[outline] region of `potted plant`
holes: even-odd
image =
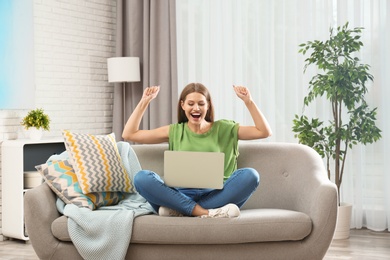
[[[44,109],[36,109],[28,112],[28,113],[23,119],[21,123],[24,127],[25,129],[29,131],[30,138],[33,140],[39,140],[42,136],[42,131],[44,130],[48,131],[50,128],[50,119],[48,115],[44,113]]]
[[[309,65],[315,65],[319,72],[309,82],[309,93],[304,99],[304,107],[309,106],[317,97],[324,97],[329,101],[331,110],[331,119],[326,123],[318,118],[309,119],[304,115],[295,115],[292,129],[300,143],[310,146],[318,152],[326,161],[328,176],[331,180],[331,162],[334,162],[334,181],[340,195],[340,188],[342,183],[347,153],[353,146],[359,143],[364,145],[378,141],[381,137],[381,130],[375,125],[377,108],[370,109],[365,99],[365,95],[368,91],[366,84],[374,78],[369,72],[370,65],[361,64],[359,58],[354,55],[363,45],[359,38],[363,28],[359,27],[350,30],[347,23],[343,26],[336,29],[330,28],[330,38],[325,41],[309,41],[300,45],[299,53],[305,54],[311,52],[309,57],[305,60],[304,73]],[[349,215],[346,239],[349,235],[350,212]],[[343,206],[338,197],[339,206]],[[339,208],[339,215],[342,209]]]

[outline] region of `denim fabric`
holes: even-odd
[[[197,204],[206,209],[218,208],[230,203],[233,203],[240,207],[244,204],[259,185],[260,179],[259,173],[254,168],[243,168],[237,170],[231,175],[229,179],[225,181],[223,189],[219,190],[213,189],[204,189],[174,188],[166,186],[160,175],[148,170],[142,170],[136,174],[133,181],[136,188],[140,195],[144,197],[151,205],[156,212],[158,212],[159,207],[162,206],[175,210],[190,217],[196,204]]]

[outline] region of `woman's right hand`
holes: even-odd
[[[152,86],[147,88],[146,88],[143,93],[142,100],[147,101],[148,103],[155,98],[156,98],[159,92],[160,88],[160,86]]]
[[[123,131],[122,136],[125,140],[129,140],[137,143],[152,144],[159,143],[168,142],[169,138],[169,125],[163,126],[155,129],[147,130],[140,130],[139,127],[143,116],[148,107],[149,103],[155,98],[156,98],[160,90],[160,86],[152,86],[145,89],[143,93],[142,97],[140,101],[129,118],[125,126]]]

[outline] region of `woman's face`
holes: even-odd
[[[208,109],[208,103],[205,96],[200,93],[196,92],[194,92],[187,95],[184,101],[181,102],[181,106],[184,111],[189,123],[198,124],[199,124],[205,119]]]

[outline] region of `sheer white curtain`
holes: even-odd
[[[179,0],[177,4],[178,81],[179,93],[188,82],[202,82],[210,89],[216,109],[216,118],[232,119],[242,124],[252,124],[252,120],[241,101],[233,94],[232,84],[245,85],[249,88],[255,101],[266,116],[273,128],[273,136],[265,141],[288,142],[297,142],[291,129],[294,115],[302,113],[303,98],[307,93],[308,82],[316,72],[313,67],[304,74],[303,69],[305,57],[298,53],[298,45],[309,40],[326,40],[329,35],[329,28],[349,22],[351,27],[361,26],[365,28],[363,32],[363,50],[359,55],[363,62],[371,65],[371,73],[375,78],[369,89],[368,101],[372,107],[378,107],[378,125],[383,131],[381,141],[372,145],[364,146],[357,146],[349,153],[341,196],[341,200],[350,202],[354,205],[352,227],[360,228],[364,226],[374,230],[384,230],[389,228],[390,212],[390,177],[386,171],[390,166],[386,159],[390,155],[388,130],[390,123],[385,121],[385,112],[388,107],[390,72],[386,63],[390,60],[390,30],[390,3],[385,0],[275,0]],[[305,114],[322,118],[331,116],[327,102],[317,102],[314,107],[307,108]]]

